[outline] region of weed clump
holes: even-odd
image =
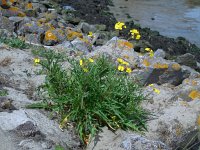
[[[60,54],[55,54],[51,52],[47,52],[45,55],[45,60],[41,60],[40,62],[46,75],[46,80],[42,88],[46,96],[46,107],[59,113],[61,117],[60,128],[64,128],[68,124],[73,123],[78,134],[82,141],[87,144],[91,139],[103,126],[107,126],[114,131],[119,128],[126,129],[130,129],[135,131],[139,131],[145,129],[145,122],[147,118],[147,113],[141,108],[140,104],[144,98],[139,87],[130,76],[127,76],[128,73],[118,71],[116,66],[107,56],[102,56],[96,59],[88,58],[90,59],[82,59],[78,61],[73,59],[68,60],[70,63],[70,69],[63,69],[60,64],[62,61]]]

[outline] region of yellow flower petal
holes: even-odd
[[[151,48],[145,48],[145,52],[146,51],[150,52],[151,50]]]
[[[95,61],[91,58],[87,59],[89,60],[89,62],[93,63]]]
[[[82,58],[79,62],[80,66],[84,65],[83,64],[83,62]]]
[[[159,90],[155,88],[153,89],[155,93],[160,94],[160,90]]]
[[[36,64],[40,63],[40,59],[39,58],[35,58],[34,61],[35,65]]]
[[[120,63],[124,62],[123,61],[123,59],[119,58],[117,58],[117,61]]]
[[[89,32],[88,36],[91,37],[93,37],[93,33],[91,32]]]
[[[132,71],[132,69],[131,68],[127,68],[126,71],[127,73],[131,73]]]
[[[147,86],[151,87],[155,85],[154,84],[150,84]]]
[[[142,36],[138,34],[137,36],[136,34],[136,40],[139,40],[141,37]]]
[[[125,67],[124,69],[124,66],[119,65],[118,68],[119,71],[124,71]]]
[[[149,53],[149,56],[152,57],[154,56],[154,53],[152,49]]]

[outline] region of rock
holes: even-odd
[[[181,85],[177,87],[176,91],[178,92],[176,94],[185,101],[189,101],[188,102],[196,99],[200,99],[200,80],[199,78],[195,78],[191,79],[187,78],[189,79],[185,79]]]
[[[7,111],[8,112],[12,112],[12,110],[16,110],[17,109],[13,106],[12,101],[12,100],[6,97],[4,97],[0,96],[0,112]]]
[[[19,126],[19,125],[23,124],[28,121],[31,121],[27,116],[25,112],[26,111],[20,110],[15,110],[11,113],[3,112],[0,113],[0,128],[5,131],[8,131],[13,130]]]
[[[9,38],[14,37],[13,33],[9,31],[6,29],[0,29],[0,37]]]
[[[75,11],[75,9],[73,7],[69,6],[65,5],[67,6],[63,6],[63,10],[71,11]]]
[[[81,19],[77,17],[72,13],[66,13],[68,14],[63,14],[62,18],[66,21],[66,22],[71,23],[75,25],[80,24],[78,23],[82,20]]]
[[[195,69],[197,68],[197,62],[195,56],[189,53],[187,53],[183,55],[177,57],[176,62],[182,65],[185,65]]]
[[[19,23],[24,20],[24,17],[20,17],[14,16],[15,17],[11,16],[13,17],[9,17],[9,20],[15,23]]]
[[[169,150],[169,148],[162,142],[158,140],[157,141],[151,140],[148,139],[136,133],[120,130],[120,129],[118,130],[114,133],[109,130],[105,127],[103,127],[101,132],[94,138],[92,139],[91,143],[87,146],[86,150],[158,150],[156,149],[161,148],[164,150]]]
[[[8,17],[16,16],[23,17],[27,15],[23,12],[23,11],[16,7],[11,7],[7,9],[1,9],[0,12],[1,12],[3,16]]]
[[[43,41],[44,45],[51,46],[52,46],[58,43],[58,38],[55,33],[55,31],[49,30],[45,32],[45,36]]]
[[[35,9],[27,9],[29,10],[25,10],[24,13],[27,15],[25,16],[32,17],[37,17],[37,10]]]
[[[97,30],[95,26],[96,25],[91,25],[87,23],[84,22],[80,24],[78,28],[79,28],[83,31],[81,32],[88,34],[90,32],[95,32]]]
[[[101,24],[98,24],[96,25],[95,26],[98,31],[105,31],[106,29],[106,25]]]
[[[0,29],[4,29],[5,31],[5,29],[10,32],[12,33],[13,32],[15,28],[14,23],[7,18],[0,15]]]
[[[41,44],[43,41],[43,33],[39,33],[37,34],[25,34],[25,40],[31,44]]]
[[[78,38],[77,38],[71,42],[74,48],[85,53],[86,54],[90,52],[91,50],[92,52],[92,47],[90,47],[90,45],[86,43],[85,42],[85,41]]]
[[[37,135],[42,136],[41,133],[37,127],[33,122],[29,121],[25,122],[25,123],[20,125],[14,129],[14,131],[18,136],[25,137],[35,137]]]
[[[48,9],[45,7],[46,6],[42,4],[38,2],[39,3],[33,2],[35,3],[32,3],[34,9],[37,10],[39,11],[37,12],[43,13],[47,12]]]
[[[16,32],[18,32],[18,35],[24,35],[28,33],[38,34],[39,33],[44,33],[45,31],[45,29],[40,26],[39,25],[37,22],[33,21],[29,22],[31,23],[26,23],[22,25],[20,29]]]
[[[166,56],[166,54],[164,50],[160,49],[159,49],[155,51],[154,56],[154,57],[158,57],[165,58]]]
[[[131,135],[127,137],[126,138],[122,143],[122,147],[126,150],[155,150],[160,149],[165,150],[169,150],[168,146],[165,146],[167,145],[160,141],[158,141],[150,140],[139,135]]]
[[[174,62],[169,61],[164,59],[160,57],[156,58],[151,58],[147,56],[142,56],[140,59],[140,64],[139,62],[138,67],[144,68],[142,72],[140,72],[144,75],[142,77],[138,76],[144,81],[144,84],[150,84],[155,83],[160,84],[169,83],[176,86],[180,84],[181,84],[184,79],[189,77],[189,75],[190,75],[188,71],[182,69],[180,65]]]

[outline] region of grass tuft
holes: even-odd
[[[103,56],[92,61],[94,59],[83,59],[80,61],[69,59],[71,69],[63,69],[60,64],[63,60],[61,55],[55,54],[52,52],[47,52],[43,55],[45,59],[40,62],[46,75],[46,80],[42,88],[46,96],[47,105],[52,110],[59,112],[61,118],[60,128],[64,128],[67,123],[71,123],[75,124],[75,128],[81,140],[87,144],[91,139],[103,126],[107,126],[114,131],[119,128],[126,129],[130,129],[136,131],[140,131],[145,129],[145,124],[147,117],[147,113],[141,108],[140,104],[145,97],[141,94],[141,88],[136,84],[132,78],[125,73],[118,72],[114,63],[112,63],[108,57]]]

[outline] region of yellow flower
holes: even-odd
[[[160,90],[159,90],[155,88],[153,89],[155,93],[160,94]]]
[[[137,36],[136,34],[136,40],[140,40],[141,36],[139,33]]]
[[[89,62],[93,63],[95,61],[91,58],[87,59],[89,60]]]
[[[83,68],[84,73],[85,72],[86,72],[90,71],[86,68]]]
[[[130,30],[130,32],[132,35],[137,34],[139,34],[139,31],[137,29],[134,29]]]
[[[89,32],[88,35],[89,37],[93,37],[93,32]]]
[[[126,27],[125,23],[121,22],[117,22],[115,25],[115,29],[118,30],[122,30],[123,28],[127,28]]]
[[[132,69],[131,68],[127,68],[126,71],[127,73],[131,73],[132,71]]]
[[[40,59],[39,58],[35,58],[34,61],[34,62],[36,66],[39,62],[40,64]]]
[[[79,62],[80,66],[84,65],[83,64],[83,62],[82,58]]]
[[[129,63],[125,61],[123,61],[122,64],[125,65],[129,66]]]
[[[155,85],[154,84],[150,84],[147,86],[151,87]]]
[[[154,56],[154,53],[152,49],[149,53],[149,56],[152,57]]]
[[[124,71],[125,67],[124,69],[124,66],[119,65],[118,68],[119,71]]]
[[[150,52],[151,50],[151,48],[145,48],[145,52],[146,51]]]
[[[119,58],[117,58],[117,61],[120,63],[124,62],[123,61],[123,59]]]

